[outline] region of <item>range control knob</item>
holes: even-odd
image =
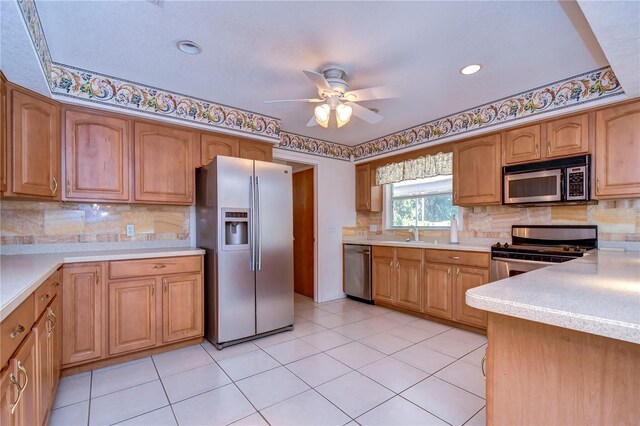
[[[501,247],[501,242],[500,244],[499,242],[495,244],[494,247],[499,248]]]
[[[575,252],[580,252],[582,250],[579,246],[575,246],[574,249]]]
[[[508,248],[509,246],[509,244],[508,243],[504,243],[503,246],[504,248]]]

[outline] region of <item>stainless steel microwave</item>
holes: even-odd
[[[590,201],[590,155],[579,156],[503,167],[503,204],[508,205],[549,203],[576,203]]]

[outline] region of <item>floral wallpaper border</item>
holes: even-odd
[[[412,146],[426,145],[431,142],[547,112],[573,107],[597,100],[625,94],[611,67],[605,67],[558,81],[442,118],[421,124],[353,147],[285,132],[281,132],[279,119],[219,104],[209,101],[53,62],[50,54],[34,0],[17,0],[52,93],[84,100],[215,127],[230,129],[279,141],[279,148],[347,161],[351,159],[362,160]]]

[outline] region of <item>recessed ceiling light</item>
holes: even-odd
[[[188,54],[195,55],[201,53],[202,49],[199,45],[192,41],[188,40],[182,40],[178,42],[177,41],[176,47],[181,51]]]
[[[482,67],[481,65],[477,64],[473,64],[463,67],[460,71],[460,73],[464,75],[468,75],[473,74],[479,71]]]

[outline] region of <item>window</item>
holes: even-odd
[[[426,227],[450,227],[452,214],[459,214],[458,207],[452,205],[452,175],[441,175],[428,178],[401,182],[386,185],[386,218],[387,228]]]

